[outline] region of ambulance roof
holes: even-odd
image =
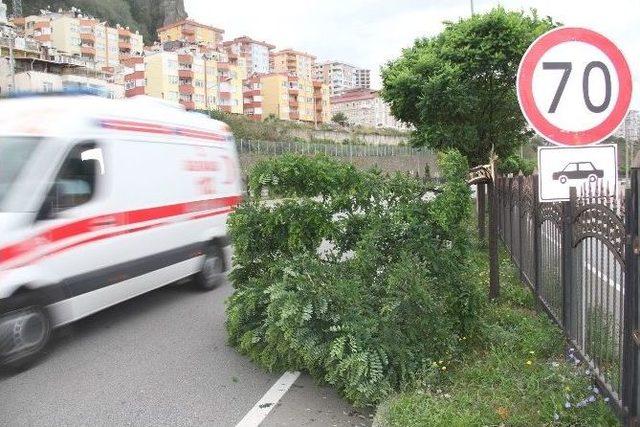
[[[89,127],[128,131],[149,132],[157,134],[175,134],[206,139],[217,139],[209,136],[227,137],[230,132],[229,127],[224,123],[210,118],[203,114],[185,111],[181,106],[175,106],[164,101],[146,96],[141,96],[120,100],[113,100],[95,96],[79,95],[38,96],[9,99],[0,101],[0,135],[11,135],[73,136],[77,133],[87,131]]]

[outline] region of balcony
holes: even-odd
[[[91,33],[81,33],[80,36],[81,41],[95,43],[96,39],[95,35]]]
[[[188,110],[194,110],[195,108],[195,103],[192,101],[180,100],[179,102]]]
[[[180,94],[191,95],[194,93],[194,89],[193,85],[189,84],[182,84],[180,85],[179,86],[179,92]]]
[[[232,112],[232,107],[229,105],[223,105],[219,106],[220,110],[225,112],[230,113]]]
[[[39,30],[50,27],[50,22],[46,21],[40,21],[34,23],[34,30]]]
[[[261,95],[261,90],[259,89],[245,89],[243,93],[244,95],[245,96],[250,97],[257,96]]]
[[[193,58],[191,55],[185,54],[182,54],[178,55],[178,62],[181,64],[185,64],[189,65],[193,64]]]
[[[299,93],[299,89],[297,88],[289,88],[289,94],[292,95],[296,95],[296,97]]]
[[[119,28],[118,31],[119,36],[124,37],[130,37],[131,35],[131,31],[125,28]]]
[[[118,46],[121,51],[130,51],[132,46],[131,45],[130,41],[119,41]]]
[[[96,51],[95,47],[91,46],[81,46],[81,53],[82,55],[95,56],[96,52]]]
[[[144,95],[145,93],[145,89],[143,86],[139,86],[131,89],[126,90],[125,92],[125,96],[127,97],[131,97],[139,95]]]
[[[300,116],[298,111],[290,111],[289,116],[291,120],[299,120]]]
[[[179,69],[178,72],[178,77],[182,79],[192,79],[194,75],[192,70],[188,69]]]
[[[289,102],[289,106],[292,107],[298,107],[299,104],[297,100],[293,99],[290,99]]]
[[[253,102],[245,102],[244,104],[244,108],[260,108],[262,107],[262,103],[260,102],[255,102],[251,101]]]
[[[220,91],[219,93],[219,97],[220,99],[224,99],[226,100],[231,99],[231,92],[227,91]]]

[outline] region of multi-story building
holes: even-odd
[[[350,124],[371,127],[376,127],[402,129],[407,129],[407,127],[392,116],[389,105],[383,101],[378,92],[373,90],[361,88],[345,91],[342,95],[331,98],[331,105],[332,113],[335,114],[340,112],[345,114]]]
[[[230,58],[235,56],[244,58],[246,65],[246,73],[248,77],[255,73],[262,74],[266,74],[270,72],[270,53],[275,47],[274,45],[261,41],[254,40],[247,36],[241,36],[233,40],[224,42],[223,46]]]
[[[217,47],[222,44],[224,34],[224,30],[186,19],[160,28],[158,29],[158,33],[161,43],[172,41],[184,41],[190,44],[204,45]]]
[[[320,64],[316,64],[314,68],[315,74],[315,78],[329,85],[332,96],[339,95],[345,91],[356,87],[356,73],[358,69],[354,66],[345,63],[337,62],[325,62]]]
[[[356,72],[356,78],[355,87],[357,88],[370,89],[371,85],[371,70],[367,69],[357,69]]]
[[[258,96],[260,103],[261,118],[272,116],[282,120],[302,121],[312,123],[321,123],[329,121],[331,112],[330,101],[330,94],[328,86],[322,82],[303,79],[290,72],[279,72],[254,77],[250,82],[254,84],[251,90],[245,91],[245,106],[255,103]],[[259,85],[254,85],[259,78]],[[250,93],[253,98],[248,97]],[[254,108],[258,105],[253,104]]]
[[[3,25],[7,23],[7,6],[0,0],[0,25]]]
[[[342,95],[345,91],[357,88],[370,88],[370,70],[364,69],[360,69],[352,65],[334,61],[321,63],[314,66],[315,74],[315,78],[329,85],[331,92],[331,96]]]
[[[251,119],[259,121],[263,119],[263,103],[261,75],[254,74],[250,76],[244,81],[243,88],[243,104],[244,114],[251,118]]]
[[[271,61],[271,70],[276,73],[288,73],[309,81],[313,79],[315,56],[307,53],[296,51],[292,49],[286,49],[271,53],[270,59]]]
[[[243,114],[243,88],[242,83],[245,77],[245,64],[242,60],[232,61],[218,56],[200,52],[196,49],[183,46],[174,51],[158,50],[148,50],[144,57],[130,57],[124,61],[127,70],[124,78],[127,97],[145,94],[177,104],[182,104],[187,110],[210,110],[219,109],[232,113]]]
[[[243,83],[247,76],[245,59],[241,57],[222,57],[217,63],[218,73],[218,107],[223,111],[236,114],[243,114],[244,110],[244,106]]]
[[[14,18],[13,22],[20,34],[34,39],[46,47],[51,47],[64,54],[81,57],[95,62],[96,67],[117,67],[122,59],[132,55],[140,55],[143,51],[143,39],[141,35],[126,28],[117,27],[113,28],[95,18],[84,16],[76,11],[55,13],[45,11],[40,15]]]

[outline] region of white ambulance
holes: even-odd
[[[90,96],[61,96],[29,97],[0,101],[0,365],[23,366],[34,360],[48,341],[51,329],[72,322],[125,300],[182,279],[191,278],[201,289],[210,290],[219,284],[229,266],[224,255],[229,242],[226,226],[227,216],[242,199],[238,158],[232,134],[225,124],[148,97],[138,97],[125,100],[111,100]]]

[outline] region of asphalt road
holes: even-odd
[[[233,292],[229,283],[212,292],[200,293],[187,286],[169,286],[121,304],[56,331],[53,342],[42,361],[27,371],[20,373],[0,372],[0,426],[128,425],[145,426],[186,425],[233,426],[244,417],[281,375],[265,373],[227,345],[224,324],[224,300]],[[309,377],[302,374],[271,412],[263,424],[271,426],[325,426],[370,425],[370,413],[356,411],[332,390],[315,385]]]

